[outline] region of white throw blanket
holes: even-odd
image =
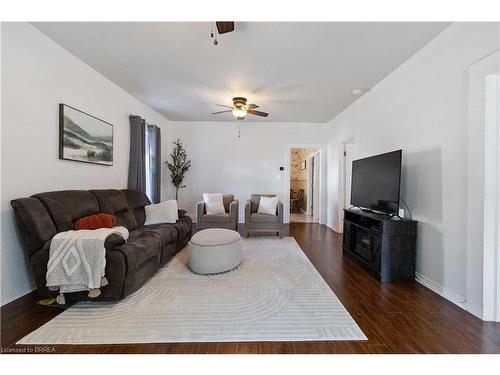
[[[57,300],[59,304],[64,304],[65,302],[63,293],[89,290],[89,297],[94,298],[100,294],[100,287],[106,285],[105,272],[106,260],[105,256],[106,250],[104,245],[107,237],[112,234],[117,234],[127,240],[129,235],[128,229],[120,226],[111,228],[103,228],[95,230],[80,230],[76,231],[72,230],[56,234],[51,241],[47,273],[46,275],[47,287],[52,290],[59,290],[60,294]]]

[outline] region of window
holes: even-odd
[[[153,203],[158,203],[160,199],[160,129],[156,126],[147,124],[145,131],[145,157],[146,187],[146,194]]]

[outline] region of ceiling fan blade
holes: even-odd
[[[219,34],[222,34],[234,31],[234,22],[222,21],[217,21],[216,23],[217,29]]]
[[[216,106],[218,106],[228,108],[233,109],[233,107],[225,105],[216,104]]]
[[[248,103],[247,108],[251,110],[252,109],[260,108],[259,107],[259,106],[255,104],[249,104]]]
[[[263,111],[248,110],[247,113],[248,113],[259,116],[266,117],[268,116],[268,113],[262,112]]]
[[[220,111],[212,113],[213,115],[223,113],[228,113],[233,111],[231,110],[222,110],[224,111]]]

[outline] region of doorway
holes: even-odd
[[[290,148],[290,155],[290,222],[315,223],[319,223],[319,201],[320,191],[319,187],[320,163],[320,151],[314,148]]]

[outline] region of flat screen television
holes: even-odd
[[[377,211],[385,213],[398,215],[399,209],[401,169],[402,150],[395,151],[382,154],[353,161],[352,166],[351,197],[351,204],[366,210]]]

